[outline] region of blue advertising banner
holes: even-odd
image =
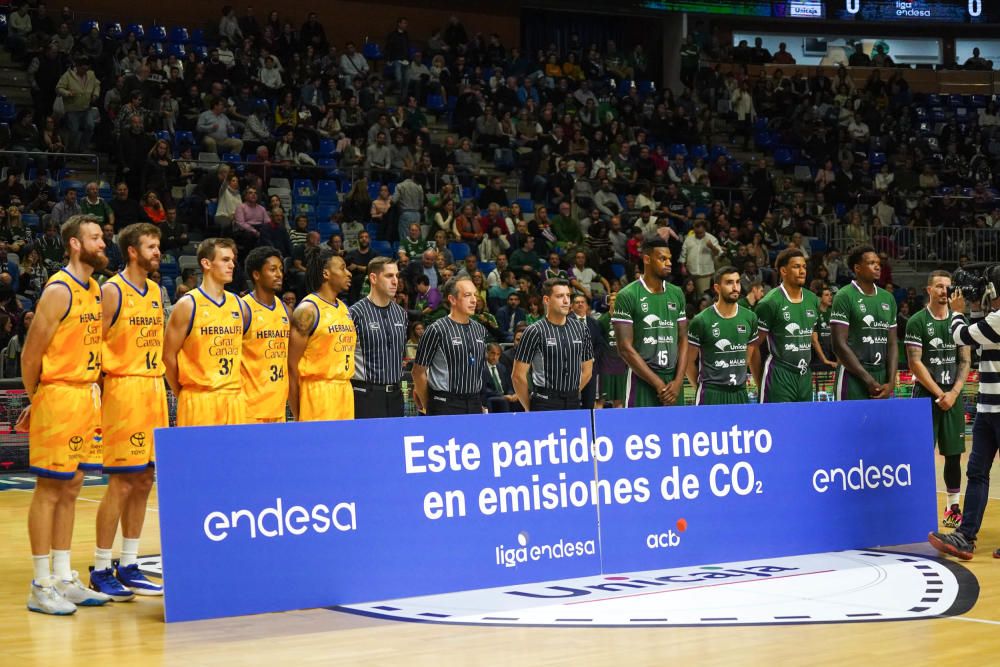
[[[166,621],[178,621],[372,601],[612,573],[913,542],[935,525],[934,460],[928,400],[582,411],[172,429],[157,430],[157,467]]]
[[[664,411],[658,408],[595,411],[595,439],[616,453],[598,466],[598,475],[610,484],[632,487],[632,501],[601,505],[600,516],[604,572],[618,572],[721,562],[738,558],[761,558],[910,543],[924,540],[936,517],[933,441],[929,398],[904,400],[719,406]]]
[[[167,622],[313,607],[588,575],[600,570],[595,506],[570,502],[569,493],[592,483],[595,465],[590,457],[591,412],[575,412],[395,419],[156,430],[159,508]],[[551,472],[559,487],[543,496],[537,480]]]

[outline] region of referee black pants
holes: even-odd
[[[404,409],[403,396],[399,385],[379,385],[352,381],[355,410],[355,419],[394,417],[404,417]]]
[[[533,391],[530,396],[530,412],[561,410],[576,410],[581,408],[581,398],[579,392],[557,392],[543,389]]]
[[[428,416],[449,415],[482,414],[481,400],[479,394],[456,394],[429,390],[429,404],[426,411]]]

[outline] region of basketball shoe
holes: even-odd
[[[27,603],[27,607],[30,611],[54,615],[70,615],[75,613],[77,609],[76,605],[64,598],[55,587],[53,578],[49,577],[40,581],[32,581],[30,594]]]
[[[972,560],[975,549],[975,543],[968,540],[962,533],[958,532],[949,533],[931,532],[928,536],[928,541],[934,548],[943,553],[954,556],[962,560]]]
[[[56,581],[55,586],[57,591],[68,601],[76,605],[83,606],[101,606],[111,601],[111,597],[102,592],[89,589],[83,585],[78,576],[78,572],[72,571],[70,579],[66,580]]]
[[[136,594],[146,596],[158,596],[163,595],[163,586],[150,581],[140,570],[138,564],[134,563],[129,565],[117,565],[117,578],[122,584]]]
[[[136,596],[133,592],[127,588],[116,578],[113,568],[108,568],[100,570],[91,569],[90,580],[91,589],[98,591],[108,596],[112,600],[116,602],[126,602],[131,600]]]
[[[949,528],[958,528],[961,524],[963,517],[960,508],[957,504],[953,504],[951,507],[946,509],[944,513],[943,526]]]

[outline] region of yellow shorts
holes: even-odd
[[[177,399],[177,426],[201,426],[234,425],[247,423],[244,396],[239,392],[202,391],[187,389],[182,389]]]
[[[125,473],[140,472],[155,463],[154,429],[168,427],[169,423],[165,383],[162,377],[120,376],[105,376],[102,401],[103,439],[103,465],[105,473]]]
[[[301,380],[300,384],[299,397],[299,421],[318,421],[349,420],[354,419],[354,398],[353,387],[349,381],[326,380]]]
[[[249,417],[246,423],[253,424],[276,423],[286,423],[286,417],[276,418],[259,418]]]
[[[100,469],[103,464],[101,422],[101,401],[100,390],[96,384],[51,384],[40,384],[32,401],[29,426],[29,447],[30,469],[37,476],[58,479],[72,479],[78,469]]]

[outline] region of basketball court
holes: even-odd
[[[990,554],[1000,542],[1000,502],[991,501],[976,558],[968,563],[940,559],[926,543],[775,559],[742,560],[735,544],[730,562],[671,569],[627,573],[301,611],[172,624],[164,624],[162,598],[138,598],[135,602],[80,609],[72,618],[56,618],[27,612],[24,605],[31,571],[25,519],[31,495],[28,475],[0,483],[0,563],[5,573],[0,588],[4,664],[274,664],[278,663],[376,665],[610,664],[657,665],[688,659],[706,665],[757,664],[837,664],[861,660],[893,665],[977,659],[990,653],[989,636],[1000,623],[1000,565]],[[103,487],[96,476],[82,489],[72,559],[84,580],[94,550],[93,523]],[[142,545],[142,568],[152,576],[159,572],[158,512],[153,495]],[[226,563],[204,563],[204,586],[226,576]],[[280,578],[286,563],[259,576]]]

